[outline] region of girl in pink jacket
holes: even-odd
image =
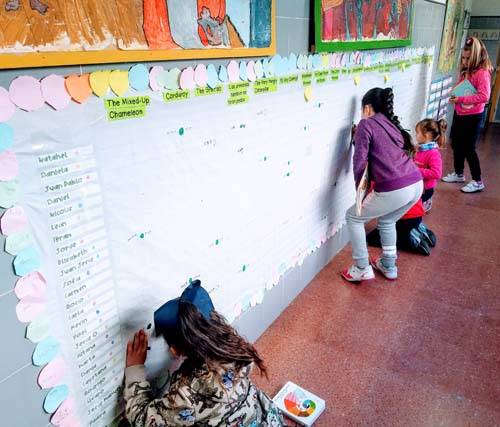
[[[465,183],[464,167],[466,159],[472,176],[471,182],[461,188],[461,192],[470,193],[482,191],[485,187],[481,177],[481,171],[479,159],[476,150],[476,143],[479,136],[484,116],[485,104],[489,101],[491,90],[491,76],[492,66],[486,49],[482,41],[470,36],[466,41],[461,53],[458,83],[466,79],[473,85],[477,93],[472,95],[451,97],[449,101],[455,105],[455,111],[452,124],[451,135],[451,143],[453,151],[454,165],[454,172],[441,179],[445,182],[454,183]]]
[[[423,208],[427,213],[432,205],[432,198],[437,181],[441,178],[442,170],[442,161],[439,149],[445,146],[446,140],[446,133],[447,123],[444,119],[437,121],[433,119],[425,119],[416,124],[416,140],[418,145],[417,152],[414,158],[414,162],[419,169],[423,177],[424,191],[422,195]]]

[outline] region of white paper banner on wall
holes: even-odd
[[[104,99],[92,98],[83,105],[72,104],[58,113],[46,107],[31,113],[18,112],[9,123],[16,131],[15,151],[20,163],[21,202],[32,223],[34,239],[41,250],[49,291],[50,314],[59,329],[53,332],[62,345],[83,424],[95,427],[109,426],[116,414],[117,387],[122,383],[125,343],[132,331],[150,324],[154,308],[179,295],[190,279],[200,278],[213,298],[216,308],[231,320],[264,297],[264,291],[276,284],[281,274],[303,260],[341,225],[347,208],[354,202],[354,187],[351,167],[350,122],[359,120],[361,96],[373,86],[385,86],[383,73],[362,73],[355,86],[352,75],[341,76],[338,81],[312,87],[311,102],[305,102],[301,83],[282,85],[277,92],[250,96],[250,103],[229,107],[227,86],[221,94],[164,102],[161,92],[141,92],[137,95],[150,98],[143,118],[109,121]],[[394,87],[396,108],[404,127],[411,128],[424,116],[431,69],[424,63],[391,74],[390,84]],[[163,368],[159,361],[164,357],[164,346],[151,356],[151,375]]]

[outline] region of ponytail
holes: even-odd
[[[442,119],[438,121],[433,119],[424,119],[417,123],[416,128],[420,128],[423,134],[430,133],[433,140],[437,143],[440,148],[444,147],[446,143],[446,135],[447,123],[445,119]]]
[[[394,113],[394,96],[392,88],[373,88],[365,94],[362,100],[362,106],[371,105],[375,113],[381,113],[398,128],[403,138],[404,142],[403,148],[411,159],[413,158],[416,152],[416,148],[412,141],[410,133],[403,129],[398,117]]]

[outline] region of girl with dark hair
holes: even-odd
[[[198,279],[189,285],[180,297],[169,301],[154,312],[155,333],[165,338],[173,355],[185,359],[181,366],[172,376],[168,392],[162,398],[153,399],[151,386],[145,379],[144,364],[146,360],[148,340],[144,330],[138,331],[127,345],[124,398],[126,402],[126,417],[133,427],[179,426],[258,427],[279,427],[285,425],[280,411],[266,394],[254,386],[249,377],[253,364],[257,365],[261,374],[267,377],[267,370],[255,347],[237,333],[214,308],[210,297]]]
[[[356,282],[374,279],[373,267],[387,278],[393,280],[397,278],[396,221],[400,218],[415,204],[422,194],[422,176],[412,160],[415,150],[410,134],[403,129],[393,110],[394,98],[391,88],[373,88],[365,94],[362,100],[362,119],[356,128],[354,137],[355,149],[353,160],[353,169],[356,187],[360,184],[365,169],[368,165],[373,188],[364,201],[359,216],[355,204],[346,212],[346,219],[351,241],[354,264],[349,268],[342,271],[342,275],[347,281]],[[368,221],[376,218],[382,246],[382,257],[369,262],[364,224]]]
[[[423,207],[426,213],[432,208],[432,198],[437,181],[441,178],[442,172],[442,161],[439,149],[444,147],[446,143],[446,134],[447,122],[443,119],[437,121],[433,119],[422,119],[415,127],[416,132],[417,152],[414,159],[415,164],[417,165],[423,177],[424,191],[422,196]]]
[[[485,187],[481,177],[481,171],[479,159],[476,150],[476,143],[479,136],[484,116],[484,108],[490,97],[491,89],[491,78],[492,66],[486,49],[482,41],[471,36],[466,41],[461,53],[461,58],[458,71],[459,73],[458,84],[467,79],[476,90],[476,94],[461,96],[452,96],[449,101],[455,105],[451,134],[451,143],[453,151],[454,171],[441,179],[445,182],[452,183],[465,183],[464,168],[466,159],[472,176],[471,182],[461,188],[461,192],[470,193],[482,191]]]

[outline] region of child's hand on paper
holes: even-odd
[[[126,368],[134,365],[142,365],[146,362],[147,352],[148,339],[145,332],[142,328],[141,330],[135,333],[133,340],[128,342],[127,346],[126,357]]]

